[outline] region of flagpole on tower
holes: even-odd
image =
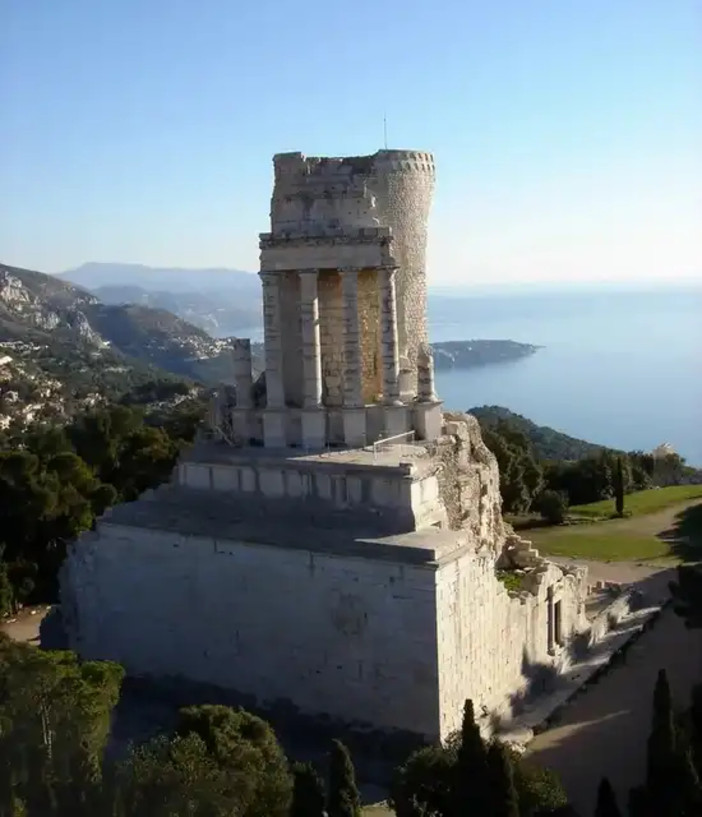
[[[386,151],[388,149],[387,134],[387,117],[385,112],[383,118],[384,140],[384,145]]]

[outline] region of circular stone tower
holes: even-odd
[[[416,369],[417,349],[428,340],[426,313],[426,249],[428,230],[428,220],[435,182],[434,158],[431,153],[406,150],[382,150],[374,154],[367,180],[368,189],[376,196],[376,215],[381,225],[391,227],[393,237],[393,253],[399,266],[396,284],[399,346],[401,356],[408,358],[412,370]]]
[[[261,234],[261,270],[275,274],[281,315],[278,319],[283,337],[286,400],[301,403],[298,386],[303,382],[301,357],[290,350],[302,349],[301,320],[300,270],[317,271],[317,305],[321,352],[322,386],[326,405],[340,405],[352,397],[341,394],[352,378],[348,365],[355,355],[344,344],[344,301],[353,299],[361,319],[361,343],[362,396],[353,401],[372,402],[379,395],[399,393],[394,399],[411,400],[419,393],[419,351],[427,342],[426,299],[426,250],[428,222],[435,177],[433,157],[430,153],[406,150],[382,150],[371,155],[343,157],[310,157],[296,151],[274,155],[275,182],[271,202],[271,232]],[[394,267],[391,330],[383,329],[381,298],[388,267]],[[344,294],[341,282],[343,273],[357,273]]]

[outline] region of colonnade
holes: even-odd
[[[303,409],[322,408],[322,356],[319,320],[319,269],[297,270],[300,282],[300,302],[303,384]],[[358,275],[360,270],[356,268],[340,268],[343,311],[343,407],[351,409],[363,407],[362,384],[362,342],[358,304]],[[283,409],[285,405],[283,369],[283,337],[281,298],[282,272],[264,271],[260,273],[263,287],[264,335],[267,400],[267,409]],[[378,267],[377,271],[380,324],[383,401],[389,405],[401,405],[399,382],[399,357],[395,279],[396,267]]]

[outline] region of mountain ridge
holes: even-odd
[[[227,343],[210,337],[205,331],[164,310],[156,310],[137,305],[107,305],[82,287],[36,271],[0,264],[0,357],[4,362],[0,377],[0,426],[8,424],[9,419],[65,415],[107,399],[115,399],[148,382],[172,383],[200,381],[229,380],[231,361],[226,353]]]

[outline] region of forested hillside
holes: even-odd
[[[130,304],[107,305],[85,290],[43,273],[0,264],[0,344],[10,344],[27,358],[42,358],[47,364],[52,360],[65,371],[87,373],[96,379],[105,369],[118,376],[121,371],[150,369],[152,378],[156,368],[184,377],[210,382],[229,379],[231,375],[227,342],[213,339],[206,332],[165,310]]]
[[[537,458],[543,460],[573,460],[596,454],[604,450],[605,446],[600,445],[573,437],[547,426],[540,426],[528,419],[502,406],[484,406],[470,408],[468,412],[478,419],[482,428],[494,428],[502,421],[508,421],[512,427],[522,432],[528,439],[533,447],[534,453]]]
[[[571,437],[548,427],[539,426],[525,418],[502,407],[486,406],[469,410],[480,422],[484,442],[496,456],[500,474],[500,488],[503,501],[503,513],[519,515],[538,511],[554,522],[562,521],[568,506],[591,503],[614,497],[617,492],[625,494],[659,485],[672,485],[699,480],[699,473],[685,466],[684,460],[675,454],[657,459],[643,451],[624,452],[606,448]]]

